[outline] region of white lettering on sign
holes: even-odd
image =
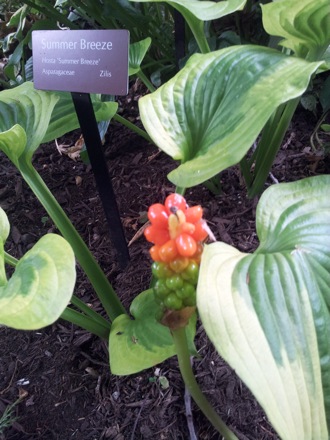
[[[100,75],[98,76],[103,77],[108,77],[108,78],[112,76],[111,72],[107,70],[100,70]]]
[[[50,49],[55,50],[53,49],[68,50],[73,50],[77,49],[77,42],[69,41],[47,41],[46,39],[42,39],[41,41],[42,49]]]
[[[96,41],[88,41],[84,39],[81,39],[80,42],[80,49],[85,50],[85,49],[90,50],[112,50],[112,42],[108,41],[109,42],[103,41],[104,42]]]
[[[42,39],[41,42],[42,49],[55,50],[77,50],[78,41],[47,41],[46,39]],[[108,51],[112,50],[112,41],[89,41],[85,39],[80,39],[80,43],[79,48],[82,50],[93,50],[102,51],[106,50]]]
[[[90,65],[99,65],[100,59],[87,59],[81,58],[81,65],[85,64]]]
[[[61,76],[73,76],[75,75],[75,71],[64,70],[56,69],[43,69],[42,72],[42,74],[44,74],[48,76],[50,75]]]

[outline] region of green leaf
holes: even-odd
[[[271,186],[262,196],[257,209],[257,229],[260,245],[253,255],[245,254],[223,243],[215,243],[207,246],[203,254],[197,291],[198,309],[206,331],[219,353],[233,368],[250,389],[262,406],[281,439],[328,440],[330,421],[330,254],[330,176],[318,176],[291,183]]]
[[[55,92],[59,99],[51,116],[50,122],[46,133],[42,141],[43,143],[51,141],[79,127],[78,119],[76,114],[70,92]],[[118,107],[118,103],[111,101],[103,102],[100,95],[93,94],[91,97],[96,119],[98,121],[109,120],[116,114]]]
[[[323,131],[328,132],[330,132],[330,124],[322,124],[320,127]]]
[[[56,94],[49,92],[39,91],[34,89],[33,83],[26,82],[21,85],[13,89],[4,90],[0,92],[0,133],[10,130],[14,125],[18,124],[24,129],[27,138],[24,153],[30,160],[34,152],[40,144],[46,132],[48,126],[52,111],[58,99]],[[15,163],[14,157],[16,153],[13,150],[11,160]],[[14,145],[8,149],[17,148]]]
[[[24,153],[26,145],[27,140],[26,133],[20,125],[16,124],[10,129],[6,131],[0,133],[0,148],[15,165],[17,167],[19,167],[18,162],[19,157]]]
[[[169,179],[178,186],[189,187],[203,182],[240,161],[254,142],[266,122],[277,107],[282,103],[299,96],[304,92],[308,85],[310,77],[321,63],[310,63],[294,57],[289,57],[271,49],[248,45],[226,48],[206,55],[194,54],[183,69],[173,78],[155,92],[140,99],[139,103],[141,118],[145,128],[158,147],[175,159],[184,162],[181,166],[169,174]]]
[[[178,9],[185,17],[187,13],[194,16],[200,20],[207,21],[216,19],[222,17],[238,10],[242,10],[247,0],[232,0],[215,2],[215,1],[187,0],[168,0],[165,2]],[[164,0],[137,0],[140,2],[164,2]]]
[[[143,292],[134,299],[131,305],[130,311],[134,319],[132,319],[127,315],[121,315],[113,321],[111,329],[109,343],[110,363],[111,373],[118,375],[124,375],[133,374],[143,370],[154,366],[175,354],[175,349],[169,329],[161,324],[156,319],[156,314],[160,312],[159,305],[155,302],[152,289]],[[192,351],[194,335],[195,336],[196,314],[190,320],[187,334]]]
[[[310,60],[316,60],[321,58],[330,43],[330,11],[329,0],[278,0],[265,5],[261,5],[263,14],[263,24],[266,31],[271,35],[279,36],[285,38],[279,43],[283,46],[292,50],[299,56],[304,58],[308,56]]]
[[[130,44],[129,49],[129,76],[131,76],[139,72],[140,70],[140,66],[150,46],[151,43],[151,39],[152,38],[148,37],[136,43]]]
[[[17,329],[30,330],[42,328],[55,322],[60,316],[69,302],[72,295],[75,283],[75,261],[73,251],[67,242],[60,235],[48,234],[41,238],[30,251],[25,254],[18,263],[12,276],[8,281],[2,279],[0,285],[0,324]],[[1,239],[0,250],[0,267],[4,268],[4,260],[3,249],[4,239],[9,231],[9,225],[3,210],[0,209],[0,235]]]

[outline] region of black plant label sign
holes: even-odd
[[[128,78],[129,32],[125,30],[58,30],[53,31],[33,31],[32,36],[33,64],[33,72],[35,88],[43,90],[64,91],[84,93],[100,93],[114,95],[126,95],[128,91]]]

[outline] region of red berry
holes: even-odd
[[[146,228],[144,232],[145,238],[150,242],[160,246],[166,243],[170,238],[169,232],[167,229],[163,229],[155,227],[156,226],[151,225]]]
[[[166,211],[164,205],[158,203],[150,206],[148,210],[148,218],[153,226],[160,228],[167,228],[168,224],[168,216]]]
[[[170,215],[171,213],[175,213],[176,210],[182,210],[183,212],[186,210],[187,206],[185,198],[181,195],[176,193],[173,193],[166,198],[165,202],[165,206],[167,214]]]
[[[202,218],[203,214],[203,210],[201,206],[199,205],[195,205],[197,206],[189,207],[185,212],[186,220],[187,222],[195,224],[196,223]]]

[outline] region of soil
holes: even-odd
[[[111,375],[108,364],[108,353],[106,343],[61,319],[53,325],[38,331],[19,331],[0,327],[0,414],[10,405],[20,399],[12,411],[16,419],[4,432],[2,440],[74,440],[187,439],[194,439],[188,428],[186,412],[189,407],[184,397],[185,391],[176,360],[172,358],[146,371],[127,377]],[[68,156],[59,154],[53,142],[40,147],[34,157],[34,164],[96,257],[126,307],[138,293],[146,289],[150,281],[149,246],[142,237],[133,240],[129,247],[131,261],[124,271],[118,267],[90,165],[71,160]],[[174,188],[166,176],[176,165],[171,159],[145,140],[116,123],[112,123],[106,136],[104,151],[114,187],[127,241],[131,241],[143,224],[148,205],[162,201]],[[218,355],[204,333],[203,326],[198,322],[196,344],[201,358],[193,360],[193,367],[201,387],[218,412],[241,440],[273,440],[278,439],[261,408],[235,373]],[[249,200],[238,166],[220,173],[221,193],[215,196],[203,185],[187,190],[186,197],[189,204],[202,203],[207,220],[217,239],[232,245],[245,252],[252,252],[258,245],[254,222],[257,199]],[[10,220],[11,234],[6,245],[6,251],[19,258],[46,232],[58,232],[44,210],[9,161],[1,153],[0,160],[0,201]],[[322,155],[312,153],[308,138],[316,123],[312,114],[300,110],[293,121],[266,186],[279,182],[296,180],[316,174],[329,173],[329,160]],[[201,440],[221,438],[208,422],[195,404],[191,401],[193,422],[196,436]],[[75,293],[97,311],[101,311],[100,305],[83,273],[78,269],[78,279]],[[121,104],[125,116],[139,124],[135,93],[131,93]],[[81,134],[77,131],[58,141],[64,144],[73,144]],[[161,375],[168,380],[168,388],[162,386]]]

